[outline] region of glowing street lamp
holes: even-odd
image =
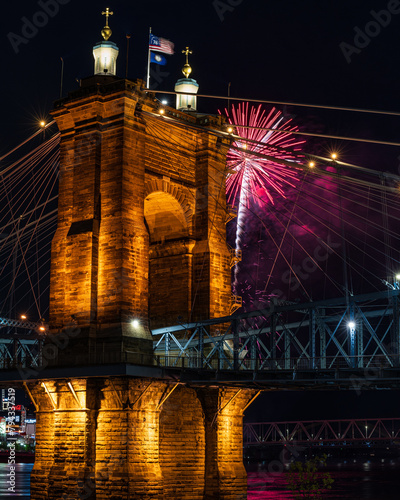
[[[355,321],[351,320],[347,323],[348,329],[349,327],[350,341],[350,356],[352,360],[353,366],[354,368],[356,365],[355,349],[356,329],[356,325]]]

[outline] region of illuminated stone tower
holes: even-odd
[[[175,324],[179,321],[195,321],[229,314],[231,292],[229,256],[225,238],[225,156],[230,143],[221,118],[184,112],[162,106],[140,81],[121,80],[107,72],[84,80],[80,88],[55,104],[53,115],[61,132],[58,225],[52,244],[50,322],[50,339],[57,339],[58,353],[50,370],[38,373],[24,384],[37,410],[37,444],[35,464],[31,477],[31,496],[32,500],[89,499],[201,500],[205,499],[246,500],[246,477],[242,457],[242,417],[253,396],[253,390],[226,386],[182,383],[153,366],[151,328]]]
[[[57,231],[52,244],[52,265],[50,301],[50,330],[54,333],[70,325],[79,329],[79,334],[63,353],[63,362],[116,361],[126,352],[144,354],[152,352],[152,341],[149,328],[154,328],[228,315],[231,295],[230,256],[226,243],[225,156],[230,143],[227,135],[222,132],[223,121],[220,117],[186,113],[160,105],[153,95],[142,87],[142,83],[120,80],[108,73],[83,80],[81,88],[55,104],[53,115],[61,132],[60,189]]]

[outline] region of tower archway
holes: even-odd
[[[192,265],[194,241],[191,235],[191,210],[185,198],[180,201],[170,192],[172,187],[168,184],[169,189],[153,191],[146,196],[144,203],[145,222],[149,233],[149,316],[151,329],[171,325],[183,320],[189,321],[192,296]]]

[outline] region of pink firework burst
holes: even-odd
[[[241,103],[236,108],[232,106],[231,114],[225,110],[229,123],[236,127],[238,137],[233,143],[227,155],[227,164],[230,171],[226,182],[228,202],[248,207],[251,199],[259,204],[261,200],[260,194],[264,193],[269,201],[274,204],[273,193],[285,197],[285,188],[293,187],[298,179],[298,168],[295,162],[299,160],[300,147],[305,141],[296,139],[292,132],[297,131],[298,127],[291,124],[291,120],[286,120],[280,111],[273,107],[268,113],[260,104],[257,108],[245,103]]]
[[[227,156],[227,165],[229,169],[226,185],[228,203],[237,205],[238,209],[235,246],[237,250],[241,250],[245,226],[246,212],[250,207],[251,201],[255,202],[259,205],[266,201],[274,204],[273,193],[285,198],[285,189],[295,186],[299,171],[298,163],[300,156],[299,152],[304,141],[296,139],[292,132],[298,130],[297,126],[292,125],[290,120],[285,120],[281,112],[273,108],[268,112],[260,106],[249,108],[249,103],[241,103],[237,108],[232,107],[231,115],[225,110],[230,124],[236,126],[237,136],[230,149]],[[236,294],[239,285],[238,278],[239,266],[235,265],[233,288]]]

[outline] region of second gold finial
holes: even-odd
[[[101,32],[102,35],[105,41],[107,41],[111,36],[112,35],[112,31],[108,24],[109,16],[111,16],[113,15],[113,11],[110,11],[110,10],[107,6],[106,11],[101,12],[103,13],[101,14],[106,16],[106,24]]]
[[[189,50],[189,47],[185,47],[187,48],[181,52],[186,55],[186,62],[182,70],[183,75],[188,79],[192,71],[192,69],[188,61],[188,55],[193,53],[193,52]]]

